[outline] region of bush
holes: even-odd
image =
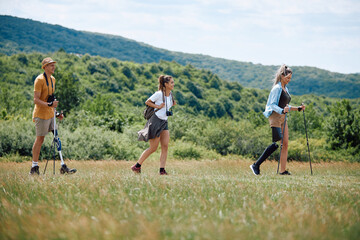
[[[358,111],[353,111],[353,110],[348,100],[343,100],[340,102],[336,103],[336,105],[330,108],[331,114],[329,120],[327,124],[327,129],[328,139],[331,145],[331,149],[341,149],[354,148],[358,150],[356,152],[360,153],[360,115]]]
[[[6,121],[0,120],[0,157],[11,154],[17,154],[21,156],[32,156],[32,147],[35,140],[35,127],[32,121]]]
[[[200,152],[198,152],[195,148],[191,147],[187,148],[179,149],[175,149],[173,154],[175,158],[176,157],[182,159],[195,159],[197,160],[202,157],[201,156]]]
[[[220,155],[213,151],[205,148],[204,146],[197,145],[189,142],[177,141],[175,141],[169,148],[169,155],[176,159],[193,159],[198,160],[202,159],[211,160],[216,160],[220,158]]]

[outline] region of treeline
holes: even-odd
[[[60,135],[62,139],[65,156],[72,159],[122,159],[131,160],[136,159],[147,144],[136,141],[136,132],[142,128],[145,122],[142,116],[145,101],[157,88],[157,78],[162,74],[172,75],[175,79],[174,95],[178,104],[174,109],[174,115],[169,121],[171,137],[170,157],[179,158],[212,159],[231,154],[256,158],[271,141],[271,133],[266,119],[262,114],[270,89],[264,90],[245,88],[238,83],[223,80],[208,70],[200,70],[191,65],[184,66],[174,62],[165,62],[140,64],[88,55],[78,56],[61,50],[50,55],[57,61],[57,68],[54,75],[57,80],[56,95],[60,103],[58,109],[64,111],[66,118],[61,124]],[[39,53],[23,54],[0,55],[0,156],[8,159],[18,155],[18,159],[31,156],[31,149],[35,136],[35,131],[31,118],[33,107],[33,81],[41,72],[41,60],[48,55]],[[340,100],[312,95],[292,96],[292,105],[300,105],[303,101],[307,106],[306,115],[309,132],[312,155],[315,161],[339,160],[359,161],[360,148],[359,111],[359,99],[349,100]],[[306,146],[303,117],[301,113],[291,113],[289,118],[290,142],[289,159],[307,161]],[[45,144],[42,158],[47,158],[49,144]],[[289,87],[292,93],[292,81]]]
[[[201,69],[207,69],[216,74],[223,79],[235,82],[239,82],[242,86],[263,89],[269,89],[271,86],[271,80],[278,66],[267,66],[245,62],[234,61],[197,54],[189,54],[161,49],[118,36],[107,35],[73,30],[57,25],[53,25],[27,19],[23,19],[9,16],[0,16],[0,52],[10,55],[21,52],[27,53],[36,51],[44,53],[53,52],[61,48],[70,53],[97,55],[109,58],[115,58],[125,61],[133,61],[139,63],[149,63],[153,62],[157,63],[162,60],[178,62],[184,66],[190,64],[195,67]],[[324,70],[311,67],[300,67],[294,66],[293,69],[296,73],[293,78],[294,95],[314,94],[328,97],[351,98],[360,98],[360,74],[346,74],[334,73]]]

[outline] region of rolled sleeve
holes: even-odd
[[[282,89],[280,85],[278,84],[273,87],[269,95],[265,110],[263,113],[266,118],[270,117],[271,113],[274,111],[280,114],[282,114],[283,109],[278,106],[279,101]]]

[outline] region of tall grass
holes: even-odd
[[[249,169],[250,160],[226,159],[211,161],[181,161],[169,160],[167,167],[170,176],[158,176],[158,160],[154,157],[144,163],[141,175],[136,175],[129,170],[132,163],[121,161],[72,161],[67,164],[78,169],[77,174],[64,176],[59,174],[56,168],[56,175],[52,175],[52,162],[46,174],[34,177],[28,175],[30,163],[0,163],[0,239],[360,239],[360,163],[333,163],[313,164],[314,175],[310,176],[309,164],[292,162],[288,164],[293,176],[280,176],[275,174],[277,162],[265,162],[261,169],[262,176],[254,176]],[[41,172],[46,164],[42,162],[40,166]]]

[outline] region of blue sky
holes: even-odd
[[[360,72],[360,0],[260,0],[192,0],[172,1],[158,0],[152,1],[138,0],[60,0],[56,1],[34,0],[0,0],[0,13],[60,25],[74,29],[118,35],[149,44],[156,47],[189,53],[199,53],[229,59],[257,63],[265,65],[279,65],[285,63],[291,66],[314,66],[335,72],[348,73]]]

